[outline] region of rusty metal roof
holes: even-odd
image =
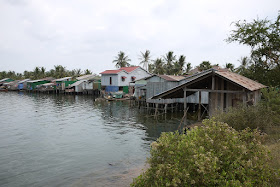
[[[179,81],[187,77],[182,76],[168,75],[157,75],[160,77],[166,80],[167,81]]]
[[[251,91],[253,91],[261,89],[266,87],[268,87],[262,84],[245,77],[241,75],[228,71],[216,71],[215,73],[241,86]]]

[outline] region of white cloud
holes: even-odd
[[[250,49],[236,44],[227,44],[224,40],[232,29],[231,22],[241,19],[251,20],[257,17],[263,18],[267,17],[271,19],[276,17],[280,2],[276,0],[258,1],[249,0],[245,1],[238,0],[230,1],[214,0],[210,1],[202,0],[191,1],[181,0],[170,1],[164,0],[111,0],[97,1],[87,0],[83,1],[65,0],[58,1],[52,0],[7,1],[3,0],[0,3],[0,70],[14,70],[20,73],[26,69],[31,70],[36,66],[44,66],[49,69],[58,64],[66,66],[70,69],[79,68],[85,69],[89,68],[95,73],[114,68],[113,59],[117,54],[121,50],[127,53],[135,65],[139,64],[138,56],[141,51],[150,49],[154,58],[158,57],[172,50],[178,55],[184,54],[189,62],[194,66],[205,60],[210,60],[210,62],[223,64],[230,62],[238,65],[238,59],[242,56],[248,55]]]

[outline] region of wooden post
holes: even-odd
[[[187,106],[187,100],[186,87],[184,89],[184,114],[186,112]]]
[[[167,105],[169,104],[165,104],[165,113],[167,113]]]
[[[201,91],[199,91],[199,103],[198,116],[198,121],[202,120],[201,119]]]
[[[184,91],[184,117],[185,115],[184,121],[185,126],[187,122],[187,93],[186,89],[187,89],[185,86]]]
[[[221,104],[220,102],[221,106],[220,104],[221,108],[221,111],[224,111],[224,93],[221,93]],[[221,86],[221,90],[224,90],[224,81],[222,78]]]
[[[246,93],[244,88],[243,91],[244,92],[243,95],[243,103],[245,106],[246,102]]]

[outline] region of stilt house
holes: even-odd
[[[184,102],[184,110],[187,111],[187,96],[191,95],[197,92],[199,93],[199,104],[198,119],[200,119],[201,101],[201,92],[205,92],[209,93],[208,109],[208,113],[211,117],[217,110],[225,111],[227,108],[237,106],[238,103],[249,104],[256,104],[260,100],[261,94],[261,89],[266,87],[266,86],[238,74],[228,71],[211,69],[206,71],[199,73],[191,77],[184,83],[161,93],[152,97],[152,99],[164,99],[183,98]]]

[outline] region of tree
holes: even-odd
[[[33,78],[35,79],[39,79],[40,77],[40,72],[41,74],[40,69],[40,67],[35,67],[33,71]]]
[[[151,51],[147,50],[143,53],[144,52],[140,52],[141,54],[139,58],[139,60],[141,60],[140,64],[143,64],[143,68],[147,70],[148,70],[148,66],[151,60],[150,57],[151,59],[150,52]]]
[[[129,56],[126,56],[124,52],[121,51],[117,54],[119,55],[115,57],[115,60],[113,60],[113,63],[116,63],[115,67],[116,66],[118,68],[125,67],[129,67],[130,65],[128,62],[132,60],[127,57]]]
[[[233,73],[234,71],[235,67],[234,69],[234,64],[230,63],[226,63],[225,68],[230,69]]]
[[[192,68],[191,63],[187,63],[187,65],[185,71],[187,74]]]
[[[174,63],[174,67],[173,70],[174,70],[173,74],[176,75],[182,75],[184,72],[184,67],[186,62],[185,61],[186,57],[184,55],[180,55],[179,60]]]
[[[93,74],[91,73],[93,72],[88,69],[87,68],[84,72],[85,75]]]
[[[250,73],[251,78],[268,85],[279,86],[280,78],[280,11],[275,21],[271,21],[266,19],[256,19],[251,22],[245,21],[247,20],[234,22],[235,29],[231,31],[230,36],[226,40],[228,43],[235,42],[251,47],[251,62],[250,66],[248,66]]]
[[[154,60],[154,64],[152,65],[154,65],[154,69],[152,73],[157,74],[161,74],[161,75],[165,73],[164,64],[163,60],[161,59],[163,58],[156,58],[158,59]]]
[[[210,62],[208,61],[203,61],[198,67],[200,71],[202,71],[212,68],[212,66]]]
[[[172,74],[173,70],[174,61],[176,60],[176,54],[175,56],[173,51],[169,51],[164,57],[163,55],[163,59],[165,63],[165,70],[167,75]]]

